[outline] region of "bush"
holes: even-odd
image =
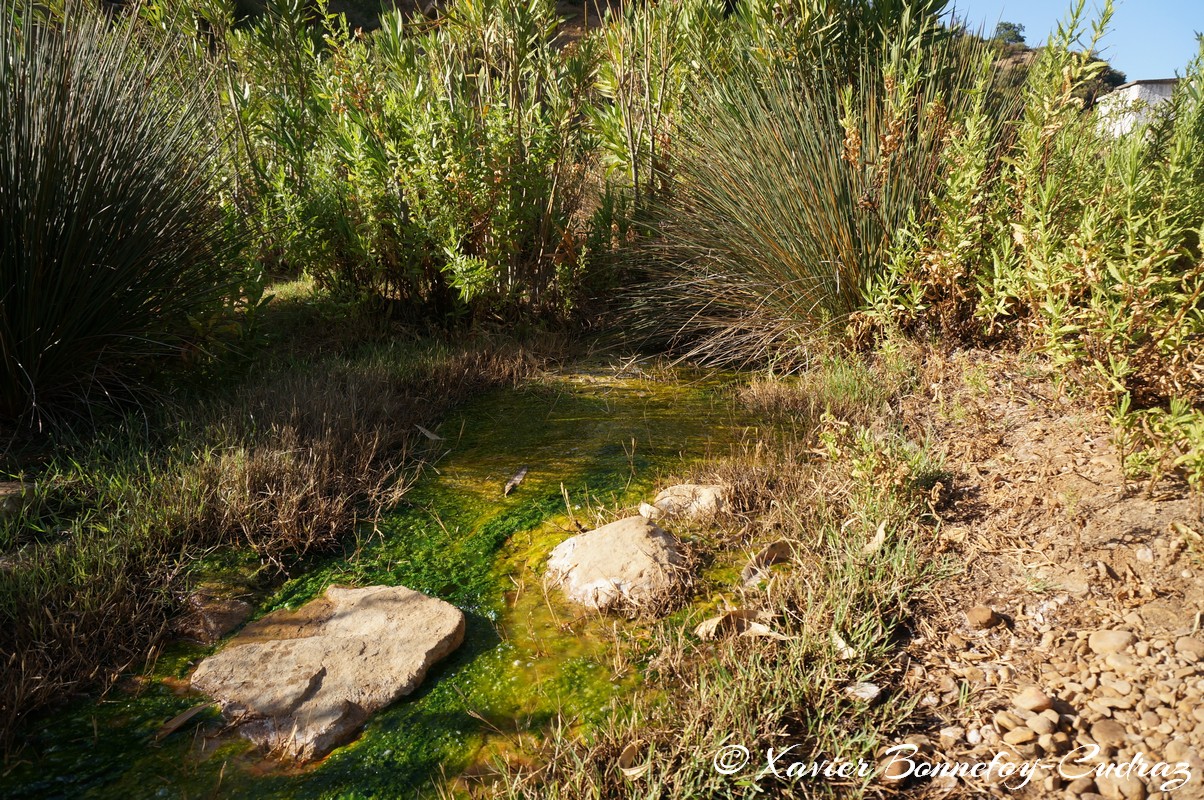
[[[937,193],[943,216],[934,226],[913,226],[914,237],[898,252],[890,275],[874,294],[878,314],[907,325],[925,325],[962,339],[1009,336],[1042,350],[1106,407],[1112,406],[1121,455],[1132,474],[1157,478],[1176,469],[1197,489],[1204,487],[1204,367],[1204,255],[1200,245],[1204,217],[1204,53],[1192,62],[1170,101],[1152,120],[1117,138],[1103,111],[1086,108],[1084,88],[1096,83],[1107,66],[1092,55],[1111,17],[1111,3],[1105,4],[1085,53],[1076,48],[1086,24],[1085,3],[1080,0],[1033,64],[1022,90],[1023,112],[1010,136],[982,109],[958,133],[947,152],[953,156]]]
[[[380,29],[370,34],[350,30],[339,16],[315,17],[297,0],[275,0],[264,17],[244,29],[222,24],[240,92],[230,93],[255,197],[241,199],[248,217],[262,220],[259,255],[285,272],[307,270],[323,287],[378,301],[413,318],[442,319],[516,313],[559,314],[571,306],[582,281],[588,231],[582,217],[583,180],[593,152],[583,109],[591,98],[596,58],[589,40],[562,49],[553,45],[557,22],[551,1],[493,0],[451,3],[437,22],[392,11],[382,16]]]
[[[214,172],[215,144],[206,134],[210,108],[198,88],[166,80],[172,54],[167,46],[144,46],[124,22],[74,8],[53,18],[28,5],[5,4],[0,14],[0,282],[0,417],[37,416],[72,397],[130,393],[139,383],[139,365],[146,357],[178,348],[193,319],[221,305],[237,282],[229,267],[238,243],[220,208]]]
[[[801,364],[810,338],[844,320],[861,306],[864,286],[883,266],[896,231],[913,218],[927,219],[933,212],[928,196],[939,174],[941,149],[952,124],[966,114],[974,95],[963,90],[990,68],[984,44],[944,34],[931,19],[901,16],[883,46],[863,49],[855,64],[825,63],[807,69],[787,60],[744,59],[703,86],[690,100],[675,143],[678,188],[665,209],[652,284],[644,290],[645,327],[681,343],[688,353],[719,364],[768,360]]]

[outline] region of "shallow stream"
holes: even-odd
[[[612,679],[615,630],[638,633],[640,624],[585,614],[542,586],[543,561],[556,544],[580,530],[614,518],[616,511],[649,499],[657,482],[707,456],[723,454],[749,431],[731,403],[731,386],[722,379],[681,372],[627,373],[615,366],[599,366],[554,376],[524,389],[491,391],[450,414],[438,429],[432,460],[400,506],[340,555],[315,560],[268,595],[257,598],[256,615],[306,602],[334,583],[404,585],[451,602],[466,612],[465,644],[431,671],[418,691],[372,718],[359,738],[308,769],[288,769],[257,752],[238,736],[218,735],[219,717],[212,709],[160,741],[155,736],[166,721],[204,700],[186,689],[189,672],[211,649],[179,642],[168,647],[146,674],[125,681],[103,698],[75,701],[31,728],[22,761],[0,778],[0,796],[15,798],[327,798],[396,798],[430,795],[457,775],[485,768],[496,756],[518,757],[556,723],[588,728],[635,687],[638,674]],[[530,470],[518,488],[504,497],[503,486],[523,466]],[[237,571],[241,560],[233,557],[213,569]]]

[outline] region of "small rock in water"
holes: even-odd
[[[728,506],[728,492],[726,487],[719,485],[681,484],[666,488],[657,495],[652,504],[666,517],[709,518],[726,511]]]
[[[193,592],[187,599],[188,612],[173,623],[173,627],[178,634],[206,645],[212,645],[247,620],[253,612],[251,605],[240,599],[227,596],[220,591],[203,587]]]
[[[1136,637],[1132,632],[1121,630],[1101,630],[1091,633],[1088,639],[1088,646],[1096,654],[1104,655],[1121,652],[1125,650],[1136,641]]]
[[[986,629],[994,626],[1000,622],[1000,618],[991,607],[984,605],[976,605],[967,611],[966,615],[969,626],[973,629],[978,630]]]
[[[605,610],[626,604],[636,608],[657,606],[666,602],[683,583],[685,559],[679,541],[642,516],[635,516],[616,521],[595,530],[569,538],[553,549],[547,564],[549,585],[560,586],[569,600],[592,609]]]

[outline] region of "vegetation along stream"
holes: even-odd
[[[257,603],[257,614],[306,602],[331,584],[407,586],[454,603],[467,613],[467,634],[462,648],[432,670],[418,691],[370,720],[361,738],[304,771],[288,771],[221,729],[217,712],[210,709],[171,735],[161,736],[164,723],[202,700],[187,690],[189,672],[208,649],[179,642],[169,647],[147,675],[127,679],[105,697],[75,703],[32,730],[24,761],[0,780],[0,794],[10,797],[201,797],[234,791],[248,797],[396,797],[433,792],[450,778],[539,739],[552,725],[588,726],[639,679],[637,675],[614,676],[610,666],[616,625],[635,629],[640,623],[583,614],[542,585],[543,562],[551,549],[570,534],[614,518],[617,510],[651,496],[656,480],[700,458],[725,451],[748,432],[722,378],[679,372],[627,373],[616,367],[595,367],[553,377],[524,389],[490,391],[450,415],[436,432],[435,457],[399,507],[349,545],[345,554],[312,562]],[[206,566],[228,576],[240,568],[238,557]],[[524,466],[530,470],[516,490],[504,496],[506,481]]]

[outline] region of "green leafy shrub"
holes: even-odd
[[[222,44],[232,63],[232,108],[254,194],[244,200],[247,217],[261,221],[259,256],[285,271],[306,270],[325,287],[381,302],[414,318],[451,318],[520,313],[559,314],[571,307],[585,275],[586,243],[591,240],[583,205],[583,181],[594,151],[583,110],[591,99],[596,59],[591,39],[563,49],[553,46],[557,23],[552,2],[505,0],[452,3],[437,22],[393,12],[382,16],[380,29],[370,34],[350,30],[341,17],[313,13],[298,0],[277,0],[254,25],[229,28]]]
[[[724,4],[716,0],[686,0],[682,2],[642,5],[629,3],[617,14],[608,9],[600,37],[604,55],[599,64],[598,87],[602,101],[589,108],[592,125],[602,148],[604,161],[611,175],[622,175],[620,183],[632,196],[635,213],[641,217],[672,188],[672,143],[675,123],[690,82],[711,63],[721,60],[732,37],[725,35],[732,26],[724,23]]]
[[[253,233],[253,257],[275,273],[292,276],[332,258],[332,248],[326,245],[330,220],[322,215],[322,199],[326,193],[321,170],[323,136],[330,117],[328,101],[321,95],[325,50],[321,31],[328,19],[303,0],[270,0],[257,18],[236,25],[233,8],[210,3],[199,11],[203,26],[192,35],[200,37],[206,30],[221,57],[221,120],[232,155],[230,162],[235,179],[229,202]],[[176,0],[159,0],[177,29],[185,30],[198,19],[188,4],[181,10]]]
[[[995,124],[986,109],[970,116],[945,152],[953,158],[934,194],[943,216],[934,224],[912,226],[873,300],[882,317],[909,325],[924,324],[960,338],[1010,336],[1042,350],[1107,407],[1114,407],[1117,430],[1133,473],[1158,477],[1176,468],[1195,486],[1204,485],[1199,453],[1204,379],[1204,254],[1200,246],[1204,217],[1204,54],[1190,64],[1171,101],[1147,122],[1117,138],[1103,111],[1087,109],[1083,89],[1097,81],[1106,65],[1092,55],[1113,13],[1107,2],[1084,50],[1079,43],[1086,28],[1085,3],[1080,0],[1032,65],[1021,93],[1022,111],[1012,131]]]
[[[166,47],[144,47],[131,27],[75,8],[54,19],[27,5],[5,4],[0,11],[0,262],[0,417],[39,414],[73,397],[130,392],[139,383],[138,361],[178,347],[190,321],[221,305],[238,281],[229,267],[238,243],[219,206],[212,138],[206,138],[209,109],[204,91],[165,79],[172,55]]]

